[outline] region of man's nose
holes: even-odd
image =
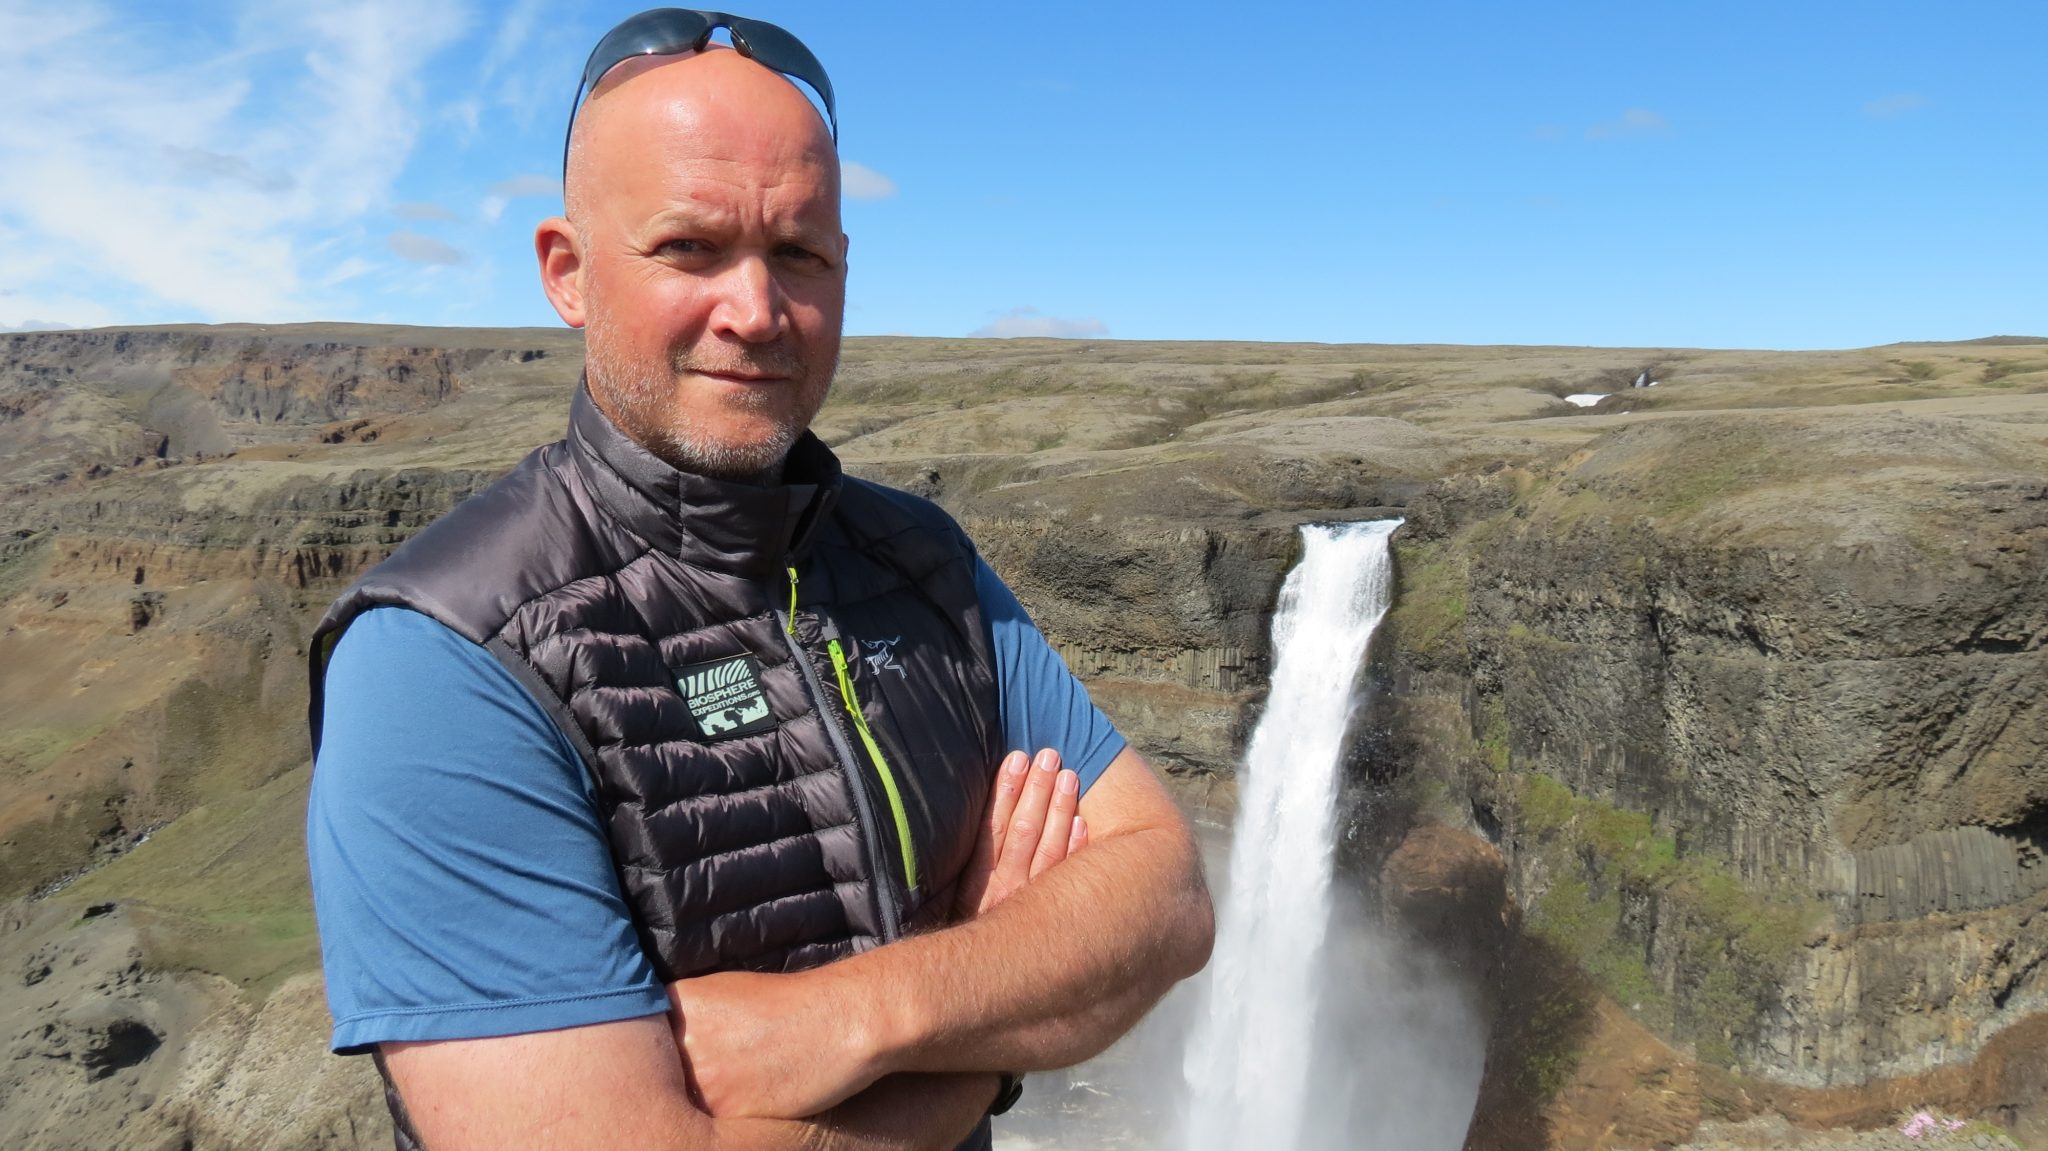
[[[713,329],[749,343],[765,343],[781,337],[788,329],[786,300],[766,261],[756,255],[736,259],[720,277],[718,304],[711,318]]]

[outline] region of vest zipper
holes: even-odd
[[[914,890],[918,884],[916,857],[906,808],[894,776],[867,722],[850,678],[848,663],[839,639],[835,637],[828,640],[828,648],[838,681],[843,705],[865,747],[881,781],[890,806],[897,833],[907,888]]]
[[[901,911],[880,842],[881,827],[863,774],[839,722],[831,716],[822,684],[794,629],[797,573],[793,564],[786,566],[791,606],[787,613],[777,610],[784,626],[780,628],[793,661],[797,664],[814,708],[826,730],[838,762],[848,781],[854,799],[870,874],[877,899],[883,942],[891,942],[901,937]]]

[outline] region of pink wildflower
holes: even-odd
[[[1922,1109],[1910,1117],[1900,1128],[1900,1133],[1910,1139],[1921,1140],[1932,1134],[1945,1131],[1952,1132],[1960,1130],[1967,1125],[1964,1120],[1956,1119],[1936,1119],[1929,1110]]]

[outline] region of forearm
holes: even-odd
[[[953,1151],[974,1130],[999,1090],[995,1074],[904,1074],[887,1077],[821,1116],[802,1120],[746,1119],[711,1120],[712,1131],[705,1147],[725,1151]]]
[[[1072,1065],[1101,1051],[1137,1021],[1175,982],[1196,972],[1207,960],[1213,918],[1194,845],[1183,825],[1139,830],[1089,846],[976,920],[884,947],[824,969],[858,987],[917,988],[917,994],[873,997],[878,1066],[884,1071],[1033,1070]]]
[[[486,1039],[384,1045],[385,1065],[425,1146],[437,1151],[492,1151],[506,1147],[546,1147],[564,1151],[621,1147],[690,1151],[952,1151],[972,1130],[998,1091],[995,1075],[897,1075],[881,1081],[820,1115],[808,1119],[712,1118],[694,1100],[668,1025],[655,1016],[603,1024]]]
[[[814,1114],[895,1073],[1026,1071],[1071,1065],[1101,1051],[1139,1019],[1173,983],[1201,969],[1212,941],[1213,918],[1192,834],[1159,781],[1137,755],[1126,749],[1097,780],[1084,803],[1085,830],[1073,809],[1071,780],[1052,804],[1055,758],[1032,766],[1023,792],[998,785],[988,827],[1009,829],[999,840],[984,832],[984,855],[970,874],[992,876],[987,888],[963,887],[962,922],[797,974],[718,973],[670,983],[671,1019],[707,1110],[721,1116],[793,1117]],[[1004,767],[1005,783],[1015,785],[1019,759]],[[1029,882],[1018,882],[1018,868],[1027,865]]]
[[[998,1090],[998,1078],[992,1073],[961,1074],[899,1074],[885,1078],[820,1118],[803,1122],[808,1128],[804,1151],[951,1151],[967,1138],[986,1113]]]
[[[415,1115],[428,1148],[476,1151],[510,1145],[577,1147],[626,1146],[673,1151],[954,1151],[973,1130],[997,1094],[998,1082],[994,1074],[905,1075],[887,1077],[823,1115],[805,1119],[711,1118],[678,1091],[650,1090],[641,1095],[631,1113],[569,1134],[559,1128],[563,1116],[575,1114],[572,1107],[508,1124],[500,1114],[468,1121],[446,1114]]]

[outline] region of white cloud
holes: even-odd
[[[506,113],[523,133],[542,121],[556,126],[583,62],[583,55],[566,52],[560,34],[551,34],[561,26],[581,24],[581,17],[573,12],[544,13],[551,0],[517,0],[507,10],[493,13],[490,26],[494,34],[477,67],[474,91],[453,114],[457,119],[468,118],[465,146],[476,137],[478,120],[487,113]],[[587,33],[594,38],[598,31],[592,27]]]
[[[1595,124],[1587,128],[1585,134],[1588,139],[1600,140],[1633,137],[1664,136],[1674,134],[1671,125],[1664,117],[1655,112],[1640,108],[1630,108],[1616,119]]]
[[[430,55],[462,34],[466,21],[460,7],[396,0],[358,0],[353,4],[313,10],[302,16],[314,40],[302,59],[313,80],[304,102],[321,144],[310,165],[315,175],[332,181],[328,194],[353,215],[368,209],[403,169],[419,127],[416,108],[422,100],[418,75]]]
[[[1107,337],[1110,333],[1107,325],[1098,318],[1066,318],[1047,315],[1035,307],[1027,305],[1013,308],[997,316],[989,323],[969,333],[969,337],[1015,338],[1028,337],[1077,338]]]
[[[494,223],[499,220],[512,199],[530,197],[555,197],[561,195],[561,184],[558,178],[543,175],[529,174],[502,180],[491,186],[488,194],[478,208],[485,222]]]
[[[0,292],[0,331],[14,332],[107,326],[118,322],[118,316],[98,302],[71,297],[55,296],[38,297],[17,291]]]
[[[486,86],[518,52],[529,39],[543,0],[520,0],[510,10],[497,18],[496,25],[497,30],[479,68],[479,83]]]
[[[260,170],[245,157],[216,152],[203,148],[166,144],[161,150],[164,157],[179,174],[196,179],[221,179],[243,184],[260,192],[280,193],[291,190],[295,182],[290,175],[282,172]]]
[[[355,278],[373,270],[373,266],[366,260],[354,256],[346,258],[332,270],[320,278],[318,282],[322,287],[331,287]]]
[[[389,233],[386,240],[388,248],[402,259],[422,264],[451,266],[466,263],[467,257],[461,250],[434,238],[403,230]]]
[[[1926,97],[1916,93],[1899,93],[1869,101],[1863,105],[1863,111],[1866,116],[1881,119],[1890,119],[1900,117],[1925,107],[1927,103]]]
[[[466,148],[480,132],[483,107],[482,101],[474,97],[467,97],[450,104],[440,111],[440,118],[456,124],[462,129],[461,140]]]
[[[529,174],[502,180],[493,185],[490,190],[491,194],[509,198],[559,195],[561,191],[560,181],[553,176]]]
[[[892,198],[897,194],[897,186],[893,180],[879,172],[855,162],[842,161],[842,191],[847,198],[866,201],[882,200]]]
[[[420,70],[464,25],[460,8],[401,0],[365,0],[317,9],[250,6],[226,42],[206,43],[191,26],[173,43],[144,23],[87,0],[30,13],[14,5],[0,10],[0,173],[0,228],[27,246],[5,260],[40,269],[34,281],[11,281],[43,297],[121,300],[128,321],[189,314],[220,320],[306,318],[336,310],[308,261],[316,246],[386,201],[417,134]]]

